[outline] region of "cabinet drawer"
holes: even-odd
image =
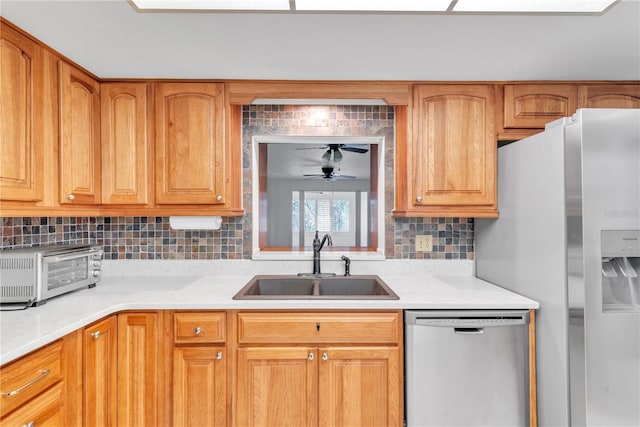
[[[61,382],[39,396],[35,398],[6,417],[2,417],[1,424],[4,426],[31,426],[44,427],[51,426],[51,427],[64,425],[63,416],[63,383]]]
[[[174,314],[174,342],[178,344],[185,343],[221,343],[226,341],[226,313],[222,312],[183,312]]]
[[[18,360],[2,368],[0,372],[0,407],[0,413],[7,414],[62,379],[63,341],[58,341]]]
[[[255,343],[268,344],[295,343],[378,343],[397,344],[400,340],[400,315],[394,312],[358,313],[300,313],[296,312],[284,313],[238,313],[238,343],[243,344]]]

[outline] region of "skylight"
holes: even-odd
[[[327,12],[447,12],[451,13],[462,12],[513,13],[601,13],[618,0],[131,0],[138,9],[151,10],[199,10],[222,11],[274,11]]]

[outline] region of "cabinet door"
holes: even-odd
[[[551,121],[572,115],[577,110],[577,86],[569,84],[542,84],[534,85],[525,84],[521,85],[504,85],[504,128],[539,129],[544,129],[545,125]]]
[[[319,426],[401,426],[403,421],[403,409],[401,400],[403,379],[401,373],[399,349],[395,347],[367,347],[337,348],[320,348],[319,375]]]
[[[102,204],[147,204],[150,182],[149,167],[150,157],[147,126],[147,117],[149,113],[147,91],[148,85],[144,83],[106,83],[101,85],[101,128]]]
[[[83,404],[84,408],[84,426],[117,426],[117,420],[117,326],[117,317],[113,316],[84,329],[83,334],[84,357],[83,370],[84,392]]]
[[[173,352],[173,425],[178,426],[186,426],[197,427],[201,426],[218,427],[227,425],[227,412],[226,349],[222,347],[187,347],[185,348],[175,348]]]
[[[277,427],[290,427],[317,426],[317,352],[315,348],[301,347],[289,348],[243,348],[238,350],[237,365],[237,388],[235,413],[236,425],[246,427],[270,426]]]
[[[438,216],[446,215],[475,216],[491,215],[495,213],[496,199],[496,157],[497,145],[495,140],[494,119],[495,88],[490,85],[419,85],[414,88],[413,153],[409,153],[407,162],[411,162],[413,190],[413,205],[424,215],[434,214]]]
[[[634,85],[584,85],[580,87],[580,100],[579,102],[580,108],[640,108],[640,84]]]
[[[40,104],[43,93],[41,76],[44,72],[43,63],[43,51],[38,45],[4,24],[0,24],[0,99],[0,200],[36,201],[42,199],[44,151],[41,130],[42,109]]]
[[[225,204],[224,128],[223,85],[212,83],[158,83],[155,87],[156,153],[156,204]]]
[[[156,426],[160,425],[159,414],[162,410],[159,404],[161,393],[159,379],[163,365],[159,351],[161,338],[159,313],[129,313],[118,315],[118,413],[117,417],[118,425],[123,427]]]
[[[59,61],[60,118],[60,147],[59,167],[60,179],[60,203],[65,204],[71,203],[78,204],[100,204],[100,110],[99,83],[83,72],[65,62]]]

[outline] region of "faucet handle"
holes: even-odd
[[[330,234],[326,234],[327,238],[327,245],[329,246],[333,246],[332,239]]]

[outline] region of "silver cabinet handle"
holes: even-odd
[[[36,422],[34,421],[30,421],[29,423],[21,425],[23,426],[21,427],[36,427]]]
[[[423,197],[422,196],[418,196],[417,198],[416,196],[416,201],[419,203],[421,203],[423,199]]]
[[[222,195],[217,195],[216,197],[216,201],[221,202],[223,198]]]
[[[310,360],[314,360],[315,357],[313,353],[309,353],[308,359]]]
[[[216,360],[221,360],[223,356],[222,353],[223,352],[217,352],[216,356]]]
[[[74,194],[70,194],[66,196],[67,199],[71,201],[75,200],[75,196]]]
[[[322,360],[326,360],[325,361],[329,359],[328,355],[327,353],[323,353],[322,358]]]
[[[194,332],[195,335],[200,335],[201,333],[201,327],[195,327]]]
[[[20,387],[12,391],[8,392],[0,392],[1,395],[6,396],[12,396],[16,395],[28,387],[41,380],[45,377],[50,374],[50,370],[44,369],[46,370],[40,370],[38,371],[40,375],[39,376]]]
[[[95,339],[99,339],[101,335],[101,332],[99,331],[95,331],[97,332],[91,333],[91,336]]]

